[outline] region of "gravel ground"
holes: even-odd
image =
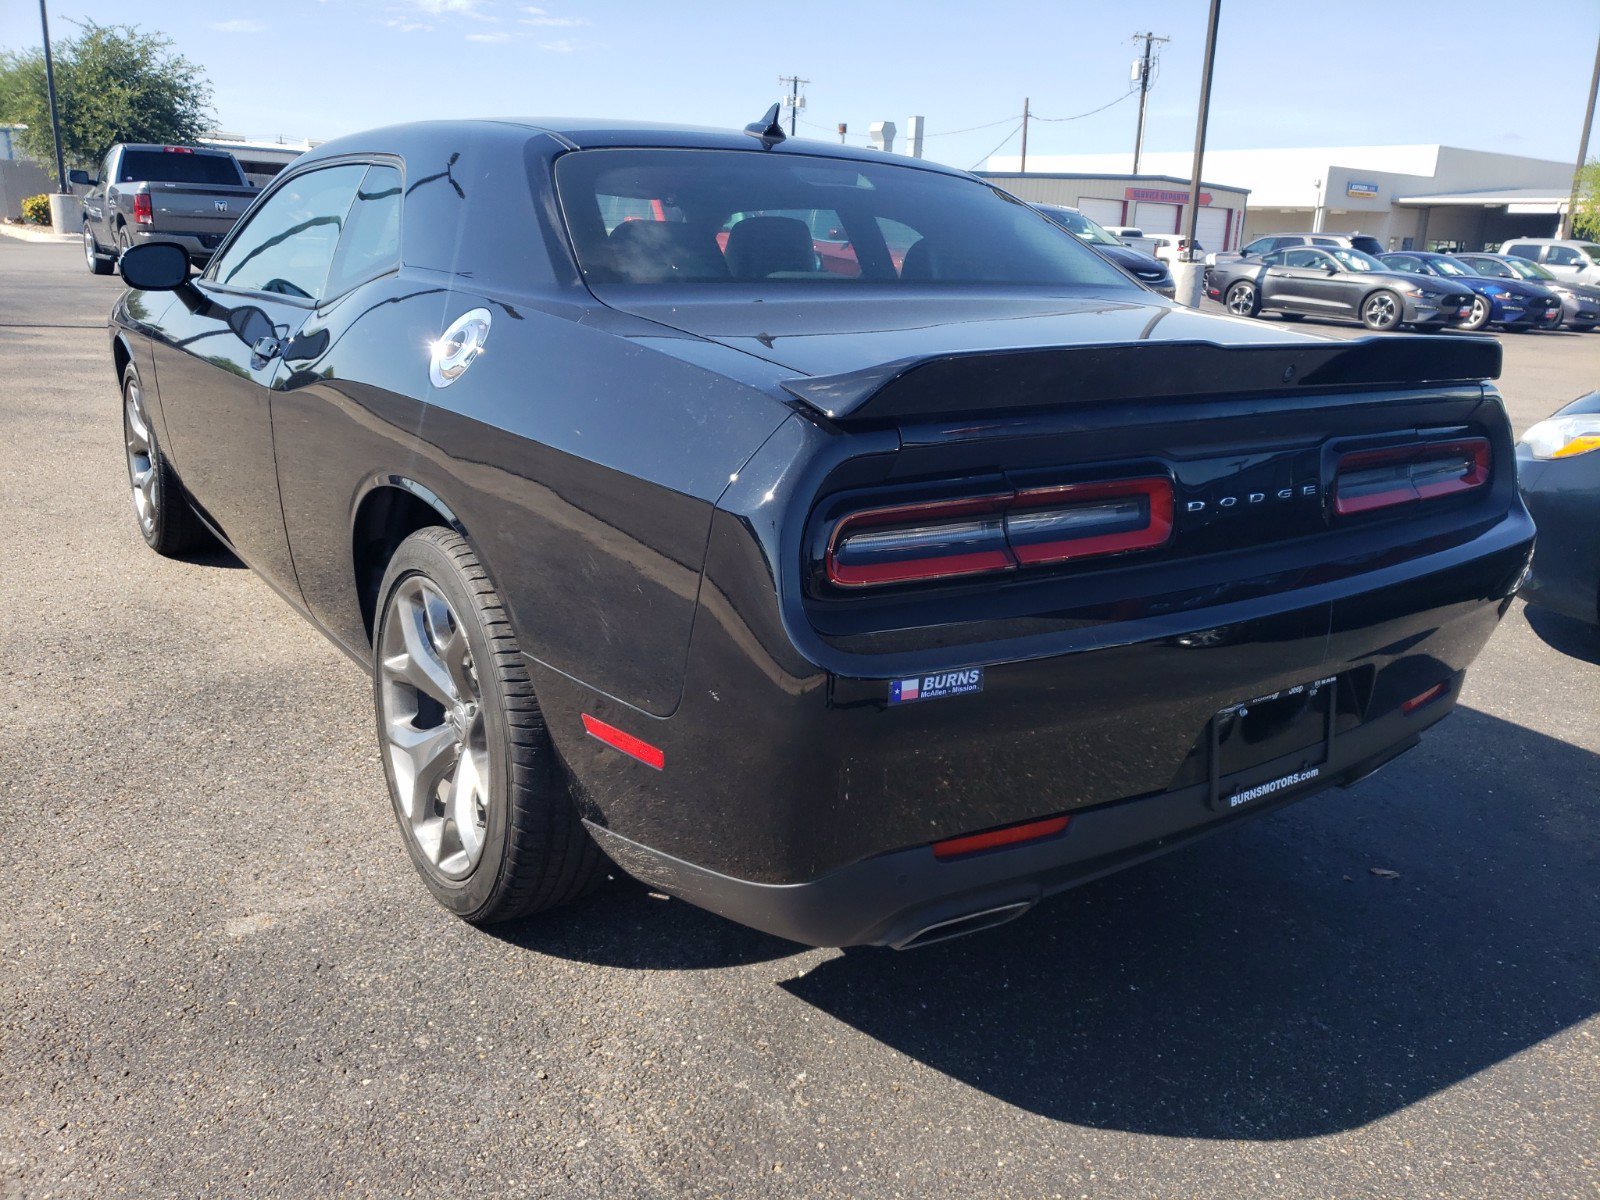
[[[913,953],[805,951],[620,882],[572,912],[490,933],[473,930],[437,910],[411,872],[383,794],[362,674],[232,560],[164,562],[140,544],[125,491],[117,402],[102,323],[118,284],[88,276],[74,248],[0,240],[0,500],[14,516],[0,551],[0,683],[11,698],[0,758],[0,845],[8,902],[0,928],[0,1192],[8,1196],[245,1195],[1080,1197],[1600,1197],[1600,635],[1516,605],[1471,676],[1460,711],[1390,771],[1064,896],[995,933]],[[1519,430],[1599,380],[1600,335],[1507,336],[1505,389]]]

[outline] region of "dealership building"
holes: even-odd
[[[1279,232],[1322,231],[1371,234],[1391,248],[1481,249],[1518,236],[1554,236],[1571,189],[1573,164],[1430,144],[1207,151],[1204,162],[1207,177],[1230,181],[1230,187],[1203,185],[1212,196],[1209,206],[1202,197],[1200,240],[1207,250],[1232,249],[1254,237]],[[1144,207],[1137,198],[1143,188],[1186,193],[1191,151],[1145,153],[1140,166],[1153,175],[1126,176],[1131,154],[1029,156],[1027,174],[1017,174],[1017,156],[991,158],[982,174],[1026,199],[1075,205],[1102,224],[1137,225],[1151,233],[1176,230],[1171,207]],[[1207,210],[1231,207],[1236,196],[1247,196],[1241,222]],[[1120,206],[1086,207],[1071,195],[1094,202],[1120,199]]]
[[[1103,226],[1135,226],[1147,233],[1177,233],[1185,229],[1189,187],[1188,179],[1173,175],[1130,175],[1037,171],[1031,169],[1025,174],[994,170],[977,172],[998,186],[1030,202],[1056,204],[1076,208]],[[1237,248],[1246,215],[1247,189],[1202,182],[1196,239],[1208,250]]]

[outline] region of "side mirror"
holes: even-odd
[[[174,243],[150,242],[130,247],[119,258],[119,272],[129,287],[144,291],[174,291],[188,282],[190,266],[188,253],[183,247]]]
[[[68,180],[71,184],[91,187],[95,184],[96,180],[90,176],[86,170],[80,169],[73,169],[68,172]]]

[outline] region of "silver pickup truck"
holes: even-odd
[[[259,191],[248,183],[236,159],[225,151],[196,147],[117,143],[105,155],[98,180],[78,169],[70,173],[71,182],[89,189],[84,195],[83,243],[87,267],[96,274],[109,274],[123,251],[143,241],[159,241],[180,243],[197,263],[205,263]]]

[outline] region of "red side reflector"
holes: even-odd
[[[636,737],[584,713],[581,719],[587,733],[602,742],[658,770],[664,769],[665,754],[663,750],[651,745]]]
[[[1402,708],[1403,713],[1408,715],[1444,695],[1447,690],[1447,683],[1441,682],[1403,703]]]
[[[976,852],[1038,839],[1059,833],[1067,827],[1070,818],[1066,816],[1059,816],[1009,826],[981,833],[952,838],[933,843],[932,848],[936,858],[943,860]]]

